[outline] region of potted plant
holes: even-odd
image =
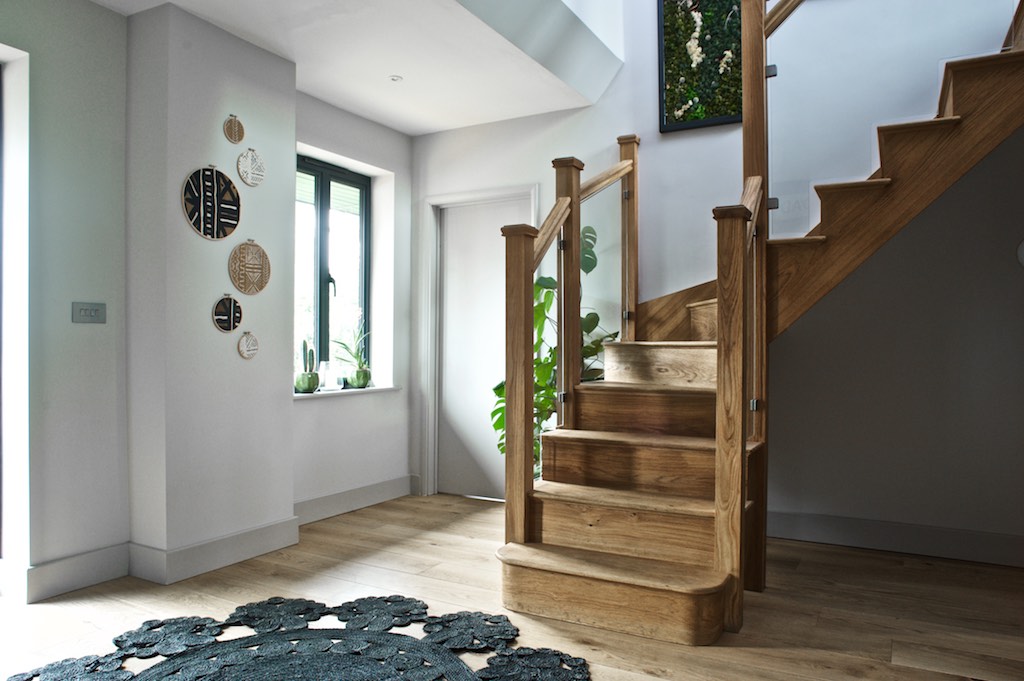
[[[315,354],[313,349],[308,347],[308,342],[304,339],[302,351],[304,372],[297,374],[294,385],[295,392],[300,393],[312,393],[316,391],[319,386],[320,380],[318,372],[316,371]]]
[[[353,333],[353,338],[351,342],[336,340],[332,341],[340,347],[342,352],[340,359],[353,367],[352,373],[346,380],[347,387],[364,388],[369,385],[371,378],[371,371],[367,359],[365,341],[370,333],[364,331],[361,323]]]

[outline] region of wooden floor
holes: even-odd
[[[663,678],[713,680],[792,679],[947,679],[1024,680],[1024,570],[787,541],[769,540],[768,590],[746,594],[745,624],[740,634],[726,634],[715,647],[688,648],[507,612],[521,631],[519,646],[550,647],[589,659],[594,680]],[[111,652],[111,638],[149,619],[196,615],[224,618],[237,605],[273,596],[304,597],[335,605],[357,597],[398,593],[426,601],[433,615],[469,609],[501,613],[499,565],[493,554],[502,543],[502,506],[496,503],[442,495],[433,497],[407,497],[302,527],[298,545],[166,587],[127,577],[26,607],[0,599],[0,679],[63,658]]]

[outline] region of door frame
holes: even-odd
[[[423,220],[420,289],[420,308],[422,312],[418,326],[422,364],[420,372],[420,382],[423,389],[420,430],[419,467],[419,486],[413,492],[422,495],[437,495],[438,438],[441,350],[440,340],[441,328],[441,217],[443,209],[479,204],[496,203],[517,199],[529,199],[533,225],[537,224],[539,205],[539,184],[531,184],[446,194],[426,198]],[[495,225],[496,230],[503,225]]]

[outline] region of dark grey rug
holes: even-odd
[[[63,660],[26,673],[10,677],[9,681],[122,681],[135,680],[326,681],[430,681],[439,680],[552,681],[589,680],[587,661],[555,650],[513,647],[519,630],[504,616],[467,611],[431,617],[424,602],[399,595],[361,598],[335,607],[304,599],[274,598],[241,606],[222,622],[206,617],[185,617],[150,621],[113,639],[116,650],[105,655]],[[459,655],[471,652],[493,652],[485,668],[474,672]],[[138,674],[123,668],[130,659],[163,658]],[[391,631],[415,623],[423,623],[421,638]],[[252,634],[222,636],[227,629],[246,627]],[[338,620],[339,628],[323,628],[330,618]],[[308,624],[329,618],[313,629]]]

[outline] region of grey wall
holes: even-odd
[[[26,379],[21,385],[5,385],[3,471],[5,511],[20,499],[28,500],[13,513],[4,512],[4,569],[14,577],[8,584],[11,593],[68,588],[81,583],[63,574],[63,564],[77,559],[97,580],[124,573],[127,558],[128,518],[125,397],[124,393],[125,259],[124,253],[126,20],[85,0],[5,0],[0,3],[0,42],[29,53],[29,102],[5,102],[5,107],[26,106],[29,114],[27,252],[5,254],[5,277],[27,268],[26,286],[4,288],[4,334],[20,336],[20,346],[28,348],[28,358],[6,343],[4,362],[18,362]],[[72,301],[107,303],[106,325],[70,324]],[[27,324],[12,325],[6,314],[21,307],[27,310]],[[10,411],[27,407],[27,418],[8,418]],[[5,383],[17,373],[4,371]]]
[[[1024,174],[1024,131],[1017,132],[770,345],[770,535],[1024,565],[1024,517],[1020,502],[1024,476],[1024,272],[1015,255],[1024,234],[1018,199]]]
[[[297,541],[291,458],[292,349],[295,98],[294,65],[167,4],[129,18],[127,269],[129,314],[128,333],[129,457],[131,464],[131,574],[167,583]],[[233,234],[211,242],[194,232],[182,212],[181,190],[189,173],[212,164],[233,179],[241,195],[241,219]],[[227,263],[232,249],[250,238],[265,249],[272,263],[269,285],[255,296],[239,293],[228,278]],[[243,322],[236,332],[225,335],[211,324],[212,305],[227,292],[242,304]],[[236,159],[247,147],[255,148],[267,165],[266,179],[257,187],[248,187],[238,178]],[[221,124],[232,113],[245,125],[245,138],[238,146],[226,140]],[[243,330],[254,332],[261,346],[258,355],[246,362],[236,350]]]

